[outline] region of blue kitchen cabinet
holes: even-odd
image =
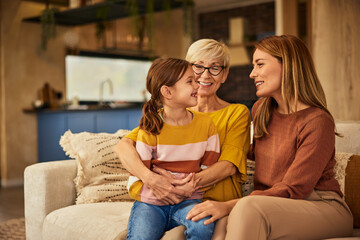
[[[113,133],[120,129],[132,129],[138,126],[141,115],[142,114],[140,109],[129,109],[124,112],[121,113],[112,111],[108,111],[96,116],[95,131],[96,132],[104,132]]]
[[[96,128],[94,127],[96,122],[97,114],[96,112],[76,112],[72,113],[66,113],[65,116],[66,123],[65,121],[66,130],[69,129],[74,133],[77,133],[85,131],[91,132],[95,132]]]
[[[72,133],[79,133],[84,131],[96,133],[102,132],[109,133],[113,133],[120,129],[132,129],[138,126],[141,115],[141,109],[137,108],[133,108],[129,109],[96,110],[72,111],[74,110],[65,111],[40,111],[37,113],[38,119],[38,162],[44,162],[58,160],[69,159],[59,144],[60,138],[67,130],[71,130]]]
[[[59,144],[60,136],[62,136],[67,129],[66,124],[66,118],[65,114],[53,113],[38,113],[38,156],[39,162],[42,162],[54,160],[68,159]]]

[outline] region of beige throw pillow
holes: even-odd
[[[255,161],[248,159],[247,160],[247,178],[246,182],[242,183],[242,196],[244,197],[250,195],[250,194],[254,189],[254,179],[255,165]]]
[[[130,131],[126,130],[118,130],[115,134],[103,133],[95,133],[83,132],[74,134],[69,130],[60,138],[60,144],[68,156],[75,159],[77,163],[77,175],[74,180],[76,187],[77,195],[76,204],[90,203],[112,201],[133,201],[128,194],[127,187],[126,189],[129,174],[123,166],[116,155],[113,151],[113,146],[124,136]]]
[[[334,167],[335,179],[339,182],[340,188],[343,194],[345,194],[345,183],[346,169],[351,156],[354,154],[341,152],[337,152],[336,151],[335,156],[336,163]]]

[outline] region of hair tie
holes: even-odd
[[[151,97],[148,102],[153,105],[157,106],[158,104],[157,105],[157,100],[155,98]]]

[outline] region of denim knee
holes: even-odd
[[[204,240],[208,239],[209,240],[211,239],[214,231],[215,223],[213,223],[206,225],[204,223],[205,220],[209,219],[209,217],[206,217],[196,222],[190,221],[192,220],[187,220],[185,224],[186,229],[185,233],[187,240],[191,239],[192,240],[199,239]]]
[[[161,238],[165,230],[166,222],[166,218],[163,213],[160,207],[153,205],[136,201],[135,201],[130,214],[128,225],[128,232],[127,239],[130,240],[134,239],[135,240],[153,240],[151,239],[157,240]]]
[[[204,218],[196,222],[194,222],[190,220],[186,220],[186,217],[188,213],[193,207],[201,202],[201,200],[199,199],[195,199],[193,200],[187,200],[178,204],[174,209],[173,213],[172,218],[175,223],[174,225],[184,225],[186,228],[185,234],[187,239],[189,240],[200,239],[208,239],[210,240],[212,236],[214,229],[215,224],[213,223],[208,225],[204,225],[204,221],[210,218],[208,217]]]

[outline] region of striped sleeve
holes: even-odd
[[[136,142],[139,130],[139,127],[134,128],[131,132],[128,133],[128,134],[123,137],[128,138],[134,141],[135,142]]]
[[[144,163],[145,166],[150,169],[151,160],[153,157],[154,153],[156,150],[156,137],[152,135],[148,134],[144,131],[140,129],[140,130],[137,131],[136,148],[137,151],[141,159]],[[130,197],[131,197],[136,200],[140,201],[141,198],[140,195],[143,184],[140,179],[134,176],[130,175],[127,186],[129,193]],[[135,128],[132,132],[136,130]]]

